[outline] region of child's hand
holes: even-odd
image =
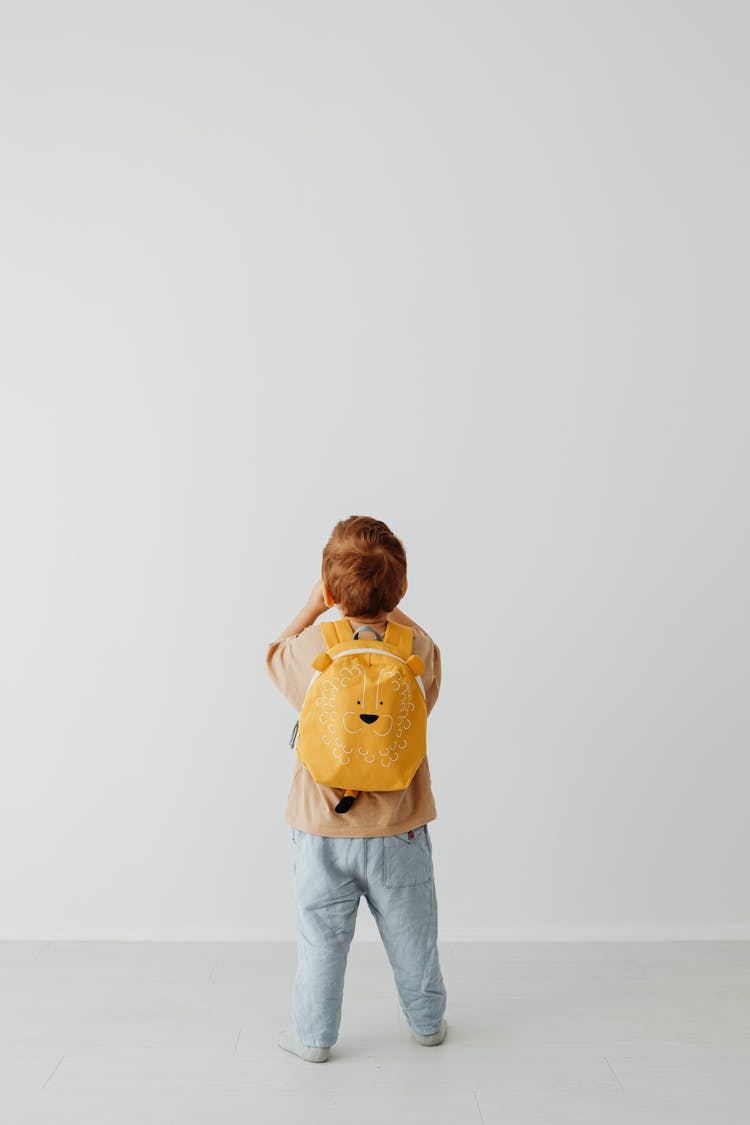
[[[308,607],[318,615],[327,611],[328,607],[325,601],[322,579],[319,579],[314,586],[308,598]]]

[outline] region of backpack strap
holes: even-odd
[[[400,656],[406,660],[412,654],[413,634],[411,627],[388,620],[384,637],[384,642],[393,647]],[[354,637],[354,632],[350,623],[346,617],[332,621],[325,621],[320,623],[321,632],[328,650],[338,644],[353,641]]]
[[[395,648],[399,655],[401,655],[404,659],[408,659],[412,652],[413,640],[413,632],[411,627],[388,620],[384,640],[388,644]]]
[[[321,622],[320,625],[322,635],[328,649],[340,643],[352,641],[353,637],[353,631],[350,623],[345,617],[337,620]]]

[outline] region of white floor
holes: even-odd
[[[537,1123],[674,1125],[747,1125],[750,1120],[750,943],[568,944],[442,944],[442,966],[448,992],[448,1038],[440,1048],[421,1048],[411,1040],[396,1001],[390,968],[380,945],[353,944],[350,956],[340,1038],[326,1065],[306,1064],[275,1046],[278,1028],[287,1026],[296,953],[292,944],[0,943],[0,1124],[144,1125],[258,1123],[262,1125],[349,1125]]]

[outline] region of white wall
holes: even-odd
[[[743,3],[181,3],[131,1],[117,5],[3,3],[0,33],[2,390],[0,937],[293,938],[291,847],[283,814],[293,762],[287,741],[295,713],[265,676],[264,650],[306,599],[333,523],[354,513],[387,520],[408,547],[410,588],[403,608],[433,633],[444,654],[444,690],[431,718],[430,757],[439,815],[433,827],[442,937],[750,936],[748,505],[749,87],[745,53],[750,15]],[[359,936],[375,934],[363,902]]]

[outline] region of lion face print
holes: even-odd
[[[410,681],[393,662],[366,665],[358,662],[329,671],[316,701],[323,745],[329,748],[334,758],[344,765],[349,764],[353,756],[360,756],[368,764],[378,763],[386,769],[398,760],[399,755],[407,746],[407,733],[411,725],[410,716],[414,709]]]

